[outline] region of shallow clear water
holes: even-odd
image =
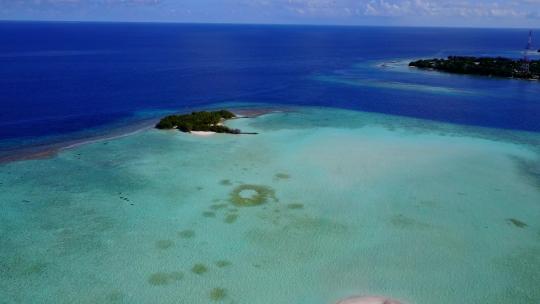
[[[350,295],[387,295],[409,303],[540,303],[540,175],[539,134],[465,127],[399,117],[323,108],[298,108],[294,111],[232,121],[228,124],[260,135],[198,137],[176,132],[150,130],[114,140],[98,142],[71,149],[49,159],[16,162],[0,165],[0,285],[1,303],[208,303],[216,300],[226,303],[331,303]],[[263,204],[249,207],[237,204],[250,198]]]

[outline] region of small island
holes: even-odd
[[[450,56],[446,59],[431,59],[414,61],[409,63],[409,67],[414,67],[422,69],[427,69],[446,72],[450,73],[487,76],[513,78],[533,80],[540,80],[540,60],[534,60],[526,62],[522,59],[518,60],[500,57],[480,57],[458,56]]]
[[[208,132],[219,133],[242,134],[256,134],[254,133],[243,133],[237,129],[232,129],[223,125],[223,121],[237,117],[234,113],[226,110],[221,110],[219,111],[213,111],[209,112],[207,111],[193,112],[190,114],[170,115],[163,118],[154,126],[158,129],[177,129],[183,132]]]

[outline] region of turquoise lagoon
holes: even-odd
[[[0,165],[0,303],[262,303],[329,304],[351,295],[386,295],[407,303],[428,304],[485,303],[540,303],[540,162],[538,134],[458,126],[406,118],[333,109],[307,107],[230,121],[228,125],[261,134],[240,136],[222,135],[199,137],[172,131],[147,130],[117,139],[99,141],[66,150],[49,159],[17,161]],[[246,201],[263,204],[252,206],[238,204]]]

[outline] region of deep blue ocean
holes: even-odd
[[[540,82],[463,76],[411,70],[406,67],[407,60],[426,57],[443,57],[449,55],[494,55],[520,57],[529,30],[421,28],[239,25],[195,25],[183,24],[0,22],[0,151],[47,140],[131,121],[162,111],[184,111],[221,102],[237,102],[327,106],[398,115],[469,125],[540,132]]]

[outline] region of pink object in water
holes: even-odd
[[[342,300],[336,303],[337,304],[402,304],[401,302],[389,298],[372,296],[367,296],[365,297],[354,297]]]

